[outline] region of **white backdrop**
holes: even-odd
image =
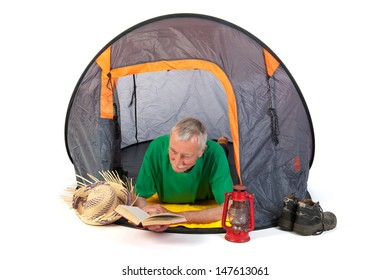
[[[238,279],[259,279],[259,276],[217,276],[217,267],[232,266],[267,267],[270,279],[313,277],[317,279],[328,279],[337,277],[382,279],[387,273],[384,255],[390,250],[387,234],[387,200],[389,193],[388,166],[390,140],[387,122],[389,118],[388,79],[390,62],[388,32],[390,24],[387,1],[327,1],[321,4],[310,1],[256,1],[257,5],[253,6],[254,1],[123,1],[8,1],[2,5],[0,18],[1,30],[1,137],[2,177],[1,184],[1,279],[81,279],[85,277],[89,279],[159,279],[159,276],[124,276],[121,269],[142,267],[151,268],[206,268],[207,276],[170,276],[169,279],[213,279],[217,278]],[[231,22],[249,31],[270,47],[286,65],[299,85],[307,103],[313,120],[316,140],[316,153],[309,180],[309,190],[314,200],[319,201],[324,209],[334,212],[338,218],[337,229],[318,236],[304,237],[274,228],[252,232],[250,242],[243,244],[225,242],[223,234],[207,235],[158,234],[117,226],[93,227],[83,224],[77,217],[59,198],[65,188],[73,185],[74,171],[65,149],[64,128],[67,107],[75,85],[89,62],[109,41],[123,31],[142,21],[161,15],[184,12],[211,15]]]

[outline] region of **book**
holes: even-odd
[[[119,205],[115,208],[115,212],[125,218],[130,222],[138,226],[164,225],[169,225],[183,223],[187,222],[185,217],[178,214],[172,213],[162,213],[150,215],[138,207],[126,205]]]

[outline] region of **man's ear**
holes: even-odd
[[[198,156],[200,158],[203,154],[205,150],[207,147],[207,145],[204,146],[204,147],[200,152]]]

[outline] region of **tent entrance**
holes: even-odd
[[[205,124],[210,138],[215,139],[222,135],[226,135],[231,139],[230,127],[226,94],[219,80],[211,73],[205,70],[196,70],[173,70],[143,73],[133,75],[129,75],[119,78],[116,85],[116,92],[119,103],[121,135],[122,137],[121,148],[140,142],[152,140],[161,135],[169,133],[172,126],[179,120],[185,117],[195,117],[201,120]]]
[[[150,141],[163,134],[168,134],[176,122],[185,117],[195,117],[201,120],[205,125],[210,139],[217,139],[222,135],[227,136],[232,141],[229,120],[227,96],[223,86],[217,77],[207,70],[195,69],[187,70],[166,70],[154,72],[149,72],[123,76],[117,80],[115,94],[121,131],[121,157],[122,167],[131,174],[131,178],[135,178],[141,165],[143,156]],[[235,169],[233,148],[230,146],[230,165]]]

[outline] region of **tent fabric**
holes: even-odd
[[[314,155],[314,133],[309,111],[299,87],[286,67],[271,49],[249,32],[229,22],[209,16],[196,14],[173,14],[150,19],[126,30],[112,40],[94,57],[80,77],[70,100],[65,125],[65,141],[68,154],[77,174],[83,177],[88,173],[95,175],[101,170],[113,170],[122,167],[136,181],[137,169],[142,161],[142,150],[135,147],[149,142],[158,136],[169,132],[174,123],[184,117],[196,117],[204,123],[212,140],[222,135],[228,135],[231,147],[231,162],[239,183],[247,187],[255,196],[255,221],[257,229],[274,226],[281,212],[284,197],[293,192],[299,197],[308,197],[307,182]]]

